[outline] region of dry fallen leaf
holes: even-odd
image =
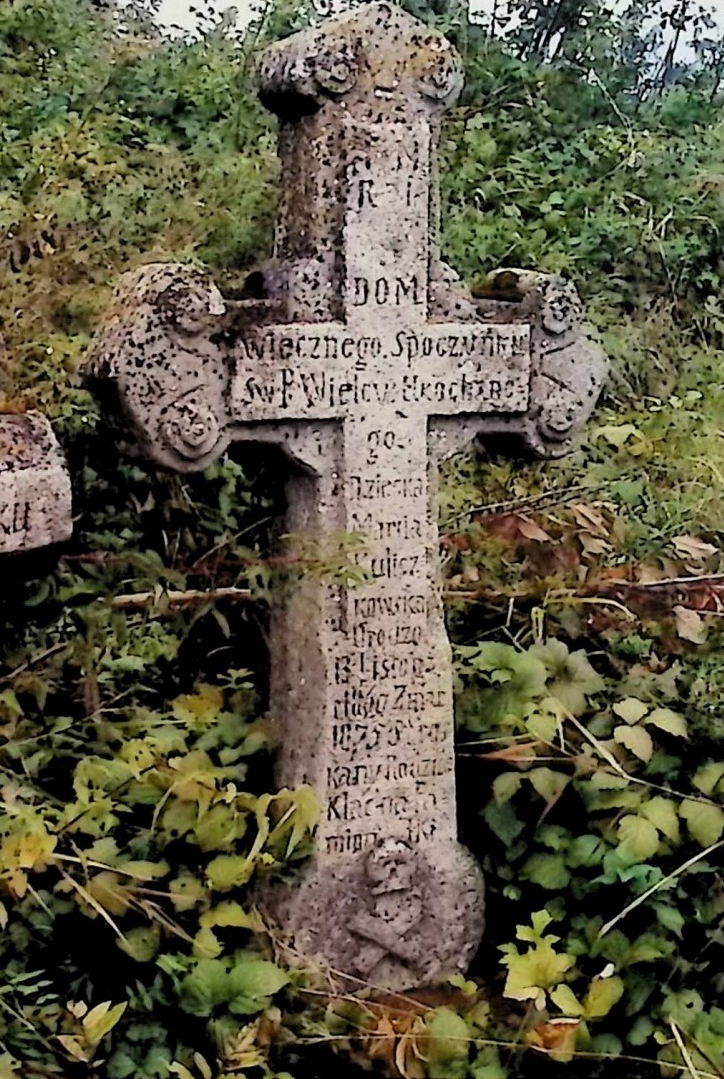
[[[674,536],[671,542],[679,557],[692,560],[695,562],[701,562],[719,553],[719,549],[714,545],[706,542],[694,536],[686,535]]]
[[[704,644],[707,637],[707,626],[702,616],[692,609],[681,606],[675,606],[674,611],[676,619],[676,632],[679,637],[695,644]]]

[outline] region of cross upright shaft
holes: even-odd
[[[281,42],[266,54],[261,74],[263,100],[279,115],[282,191],[274,258],[263,272],[266,300],[229,305],[216,290],[179,267],[145,267],[122,287],[90,366],[96,383],[111,381],[142,452],[179,469],[201,468],[233,439],[279,444],[300,468],[288,484],[286,528],[332,551],[352,532],[365,544],[352,555],[361,581],[354,585],[304,574],[279,597],[271,632],[271,711],[281,733],[277,773],[279,785],[313,784],[323,808],[315,856],[295,887],[268,889],[263,901],[290,933],[295,952],[392,990],[432,981],[466,967],[483,931],[480,872],[456,839],[451,660],[438,586],[434,485],[438,462],[483,429],[517,430],[535,446],[563,449],[574,422],[591,409],[605,364],[575,325],[576,302],[565,289],[535,282],[535,301],[480,310],[439,257],[433,153],[440,111],[455,98],[461,84],[458,60],[446,40],[385,1]],[[588,364],[587,378],[570,378],[573,346]],[[153,342],[140,376],[135,354],[143,341]]]

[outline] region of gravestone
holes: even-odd
[[[31,550],[67,540],[72,533],[71,486],[65,459],[47,418],[36,411],[23,414],[0,414],[0,555]]]
[[[271,712],[279,728],[279,786],[313,785],[323,807],[314,857],[294,886],[268,888],[262,899],[288,933],[289,954],[395,991],[438,980],[466,966],[478,946],[483,926],[482,884],[477,867],[456,838],[451,659],[439,590],[434,492],[437,464],[481,433],[515,434],[540,454],[564,454],[595,403],[607,364],[584,322],[575,291],[555,279],[514,269],[491,276],[486,296],[477,301],[440,258],[434,156],[439,118],[461,89],[460,63],[447,41],[389,3],[376,3],[284,41],[267,51],[261,69],[262,100],[278,115],[281,186],[274,258],[249,280],[256,297],[228,302],[204,275],[179,265],[148,265],[123,279],[88,366],[89,376],[131,449],[180,472],[204,468],[235,439],[280,445],[296,468],[287,485],[286,531],[317,542],[322,558],[352,534],[364,540],[350,555],[360,583],[310,573],[288,582],[274,613],[271,634]]]

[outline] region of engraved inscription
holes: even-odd
[[[8,503],[0,504],[0,533],[7,536],[27,533],[30,529],[31,513],[31,506],[28,500],[12,504]]]

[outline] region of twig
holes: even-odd
[[[643,779],[628,772],[623,768],[612,754],[573,714],[566,710],[565,715],[566,720],[572,723],[583,737],[591,744],[617,774],[629,782],[655,790],[659,791],[671,797],[679,798],[683,801],[694,801],[714,806],[721,808],[720,804],[712,799],[692,793],[686,794],[656,783]],[[724,840],[720,841],[724,845]]]
[[[685,576],[666,578],[660,580],[641,582],[620,580],[611,583],[611,588],[642,589],[650,589],[680,586],[715,584],[724,584],[724,573],[696,576]]]
[[[65,641],[57,644],[30,659],[7,674],[0,676],[0,682],[11,681],[17,676],[36,664],[67,647],[69,642]]]
[[[622,911],[603,926],[600,930],[598,935],[599,939],[606,934],[629,913],[642,904],[659,889],[678,877],[699,861],[705,858],[716,850],[724,846],[724,840],[719,840],[683,863],[676,869],[662,878],[625,907]]]
[[[578,485],[566,488],[559,488],[536,495],[523,497],[519,499],[497,502],[473,507],[458,514],[444,522],[440,526],[440,530],[444,531],[465,519],[474,515],[487,516],[494,516],[560,504],[567,502],[585,493],[589,494],[599,492],[607,486],[605,483],[596,485]]]
[[[685,1045],[680,1032],[675,1022],[671,1019],[669,1024],[680,1052],[689,1072],[691,1079],[699,1079],[699,1073],[695,1067],[691,1056]]]
[[[229,586],[209,590],[193,589],[184,591],[172,590],[160,593],[152,591],[117,595],[110,598],[110,606],[119,609],[126,609],[143,608],[164,603],[171,605],[182,605],[207,602],[223,599],[248,601],[253,598],[252,590]]]

